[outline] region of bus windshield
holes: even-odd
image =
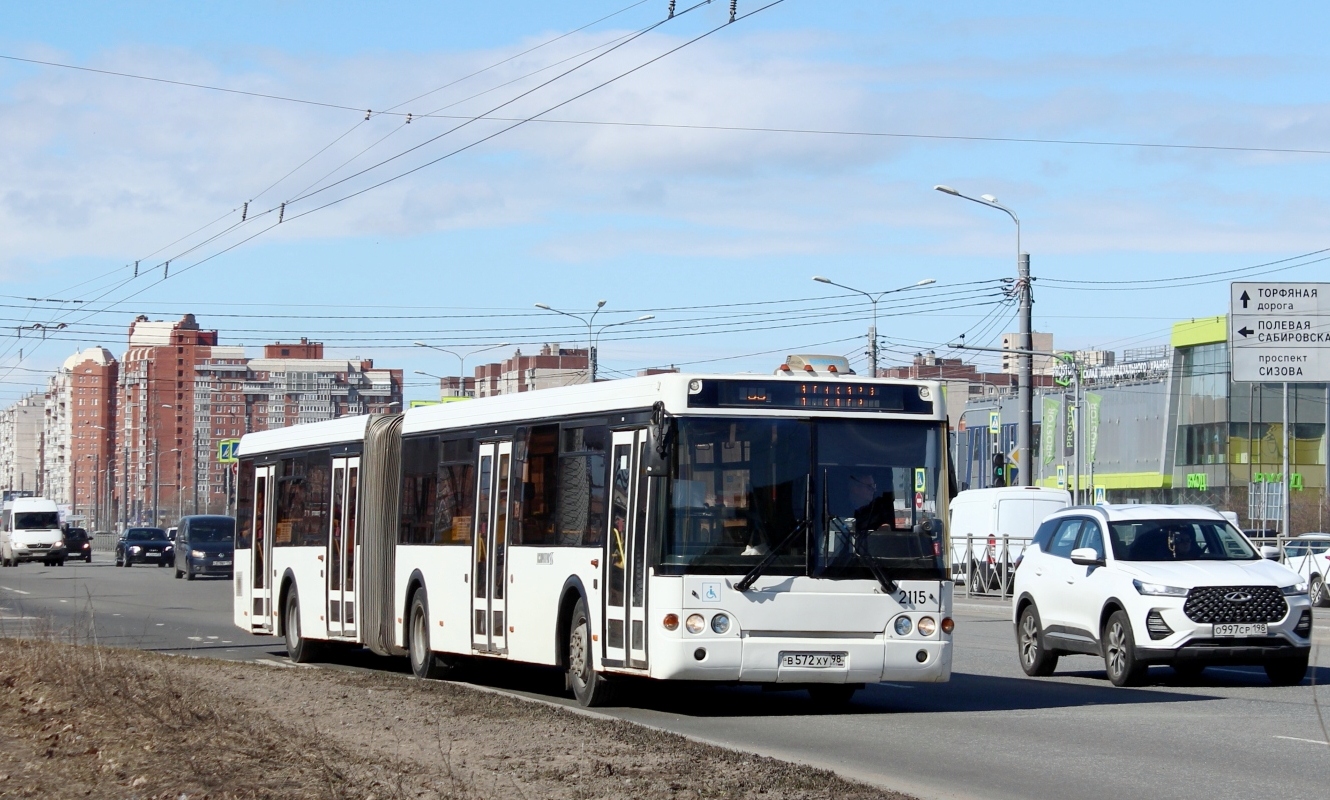
[[[680,418],[659,566],[663,573],[746,573],[776,548],[775,555],[763,571],[771,575],[809,575],[834,578],[871,578],[870,559],[891,579],[943,579],[942,525],[936,510],[946,506],[938,494],[944,483],[940,422],[842,419],[701,418]]]

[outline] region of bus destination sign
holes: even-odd
[[[689,407],[762,408],[789,410],[824,410],[924,414],[933,414],[933,403],[920,396],[920,387],[912,385],[898,385],[841,381],[803,381],[779,379],[775,380],[703,380],[701,390],[689,396]]]

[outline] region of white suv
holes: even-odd
[[[1309,663],[1312,614],[1306,578],[1265,557],[1217,511],[1199,506],[1126,505],[1069,508],[1046,518],[1019,564],[1015,577],[1013,610],[1019,659],[1027,676],[1052,675],[1061,654],[1102,655],[1110,681],[1119,687],[1139,682],[1150,664],[1167,664],[1184,676],[1196,676],[1208,665],[1261,665],[1275,684],[1292,685],[1302,681]]]

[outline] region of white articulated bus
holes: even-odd
[[[235,622],[247,631],[284,635],[292,660],[310,660],[331,641],[363,645],[380,654],[406,655],[420,677],[440,676],[463,656],[562,666],[578,700],[587,706],[607,702],[617,676],[733,682],[804,688],[821,702],[844,702],[863,684],[881,681],[947,681],[951,671],[952,590],[943,522],[951,493],[945,411],[938,383],[829,377],[707,376],[668,374],[410,409],[403,414],[347,418],[246,435],[241,442],[235,566]]]

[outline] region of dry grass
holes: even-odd
[[[905,800],[904,796],[845,781],[828,772],[714,747],[627,723],[601,720],[446,683],[424,682],[396,674],[297,669],[155,655],[138,651],[59,643],[49,631],[45,637],[0,640],[0,797],[84,798],[306,798],[396,800],[408,798],[582,799],[623,797]]]

